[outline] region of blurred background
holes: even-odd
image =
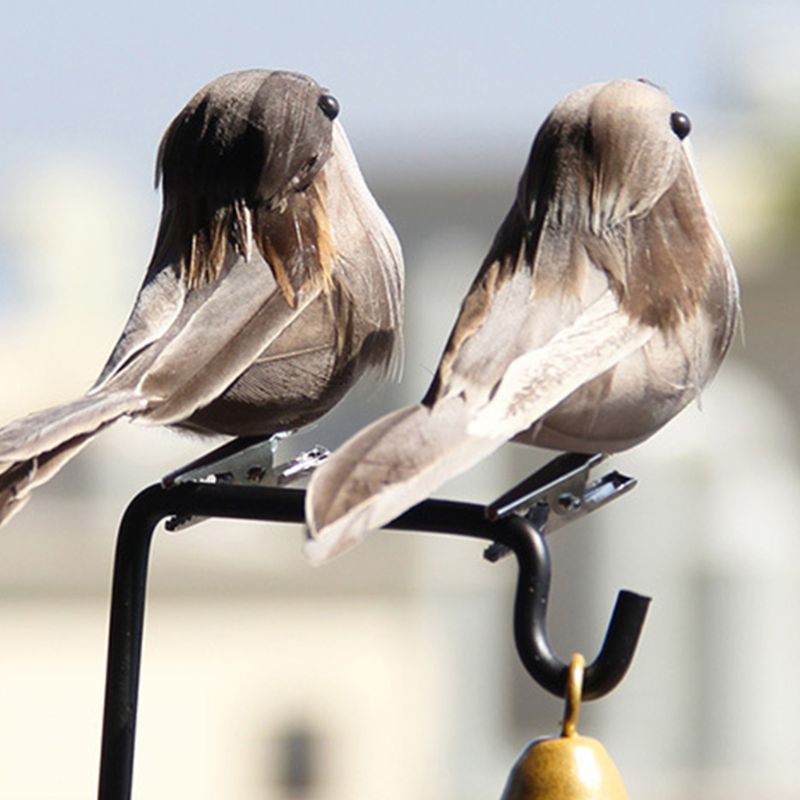
[[[612,466],[641,479],[636,492],[553,538],[552,639],[564,658],[579,649],[591,660],[598,649],[617,589],[627,587],[655,597],[632,672],[613,696],[584,708],[581,731],[602,739],[624,774],[632,798],[800,798],[800,684],[795,677],[800,651],[800,392],[798,342],[800,278],[795,255],[800,235],[800,5],[794,1],[697,0],[470,4],[453,2],[401,4],[229,2],[217,5],[146,0],[121,6],[97,2],[15,3],[4,10],[0,42],[2,141],[0,155],[0,422],[72,397],[89,387],[119,333],[148,260],[160,207],[152,182],[155,149],[166,124],[199,87],[222,72],[257,66],[307,71],[334,92],[366,178],[402,238],[407,264],[407,353],[403,381],[387,388],[362,387],[322,423],[283,446],[283,455],[317,443],[332,447],[382,411],[419,398],[427,387],[458,305],[512,199],[533,135],[551,106],[567,92],[590,81],[643,76],[665,87],[690,118],[700,172],[741,276],[745,325],[727,362],[701,402],[640,448],[613,458]],[[557,733],[562,708],[522,673],[511,640],[512,561],[489,565],[478,543],[397,533],[376,535],[355,553],[316,571],[302,562],[300,527],[208,522],[181,535],[156,535],[147,621],[134,789],[137,797],[333,800],[344,798],[485,800],[498,797],[517,753],[534,736]],[[115,532],[124,507],[139,489],[202,452],[205,444],[164,430],[121,424],[98,439],[0,533],[0,799],[77,800],[96,793],[109,591]],[[440,495],[487,502],[544,461],[549,454],[511,445],[443,490]]]

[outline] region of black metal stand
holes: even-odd
[[[303,518],[304,491],[295,489],[195,483],[183,483],[167,489],[157,484],[144,490],[129,504],[120,525],[114,568],[99,788],[99,800],[128,800],[131,796],[137,703],[149,552],[153,533],[159,522],[168,517],[200,516],[301,523]],[[532,677],[547,690],[563,698],[569,666],[560,660],[550,646],[546,631],[546,615],[550,578],[550,558],[544,539],[529,520],[513,514],[493,522],[487,519],[485,506],[458,502],[429,500],[413,508],[388,527],[412,531],[461,535],[486,540],[505,546],[515,554],[519,568],[514,615],[515,641],[521,660]],[[650,599],[625,591],[620,593],[601,651],[585,673],[583,699],[592,700],[607,694],[621,681],[632,660]]]

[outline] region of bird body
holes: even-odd
[[[403,287],[402,260],[398,239],[364,182],[342,127],[335,119],[339,104],[310,78],[293,73],[255,70],[224,75],[200,90],[168,127],[159,149],[158,170],[163,186],[164,204],[153,256],[126,326],[96,384],[78,401],[28,416],[0,429],[0,523],[22,507],[31,489],[48,478],[97,432],[121,417],[185,428],[204,434],[265,436],[302,426],[327,412],[367,368],[388,373],[400,356]]]
[[[685,138],[691,126],[662,90],[646,82],[615,81],[590,85],[567,96],[552,111],[537,134],[514,201],[464,301],[429,390],[421,402],[376,421],[343,445],[313,476],[305,502],[309,537],[305,553],[320,562],[350,547],[509,440],[584,453],[620,451],[645,440],[694,399],[713,376],[730,344],[738,312],[738,288],[732,264],[699,185]]]

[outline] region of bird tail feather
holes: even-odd
[[[306,518],[309,536],[304,548],[305,557],[316,564],[341,553],[360,542],[368,532],[381,527],[435,491],[447,480],[465,471],[543,417],[587,381],[592,380],[647,343],[655,332],[649,326],[635,325],[619,308],[610,290],[589,306],[573,323],[542,346],[517,357],[506,367],[503,377],[483,401],[468,401],[464,392],[441,398],[431,406],[419,405],[407,407],[379,419],[343,445],[313,475],[306,497]]]
[[[25,505],[32,490],[52,478],[64,464],[77,454],[94,435],[121,417],[143,408],[143,400],[135,392],[115,392],[108,394],[87,395],[76,401],[35,413],[15,421],[0,429],[0,527],[4,524]]]
[[[416,405],[400,409],[380,419],[360,432],[332,455],[313,475],[306,497],[306,519],[310,536],[304,545],[304,555],[313,563],[321,563],[355,546],[371,531],[382,526],[429,495],[451,477],[467,469],[502,445],[504,438],[467,435],[469,417],[464,399],[458,395],[432,407]]]

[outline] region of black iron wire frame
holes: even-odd
[[[99,786],[99,800],[128,800],[131,796],[138,693],[150,544],[158,523],[168,517],[189,515],[293,523],[302,523],[305,491],[297,489],[198,483],[184,483],[167,489],[158,484],[147,488],[133,499],[126,510],[119,528],[113,578]],[[435,534],[450,534],[485,540],[507,546],[516,556],[519,568],[514,608],[514,634],[517,651],[527,671],[542,687],[563,698],[569,666],[559,659],[548,642],[546,627],[546,614],[550,580],[550,556],[544,539],[526,518],[514,515],[492,522],[487,519],[484,505],[428,499],[397,519],[388,528]],[[650,599],[625,590],[619,594],[600,653],[585,672],[583,700],[592,700],[608,694],[622,680],[633,658]]]

